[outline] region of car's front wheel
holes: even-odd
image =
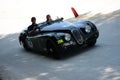
[[[57,45],[54,45],[56,44],[51,41],[48,41],[47,44],[47,50],[49,55],[53,55],[51,56],[57,59],[59,59],[63,56],[60,54],[63,54],[59,52]]]
[[[94,46],[95,45],[97,40],[95,39],[93,39],[91,40],[87,43],[88,48],[89,47]]]

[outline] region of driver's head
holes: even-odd
[[[36,19],[37,18],[33,17],[32,16],[31,21],[34,25],[36,23]]]

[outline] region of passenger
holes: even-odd
[[[28,35],[31,35],[35,34],[35,30],[38,28],[38,24],[36,24],[36,19],[37,18],[33,17],[31,19],[32,24],[28,27],[27,32],[28,30]]]
[[[51,16],[49,14],[47,15],[46,16],[46,20],[47,24],[51,24],[53,22],[57,21],[61,21],[65,18],[62,17],[55,20],[52,20]]]
[[[51,24],[52,23],[52,19],[50,15],[48,15],[50,14],[46,15],[46,20],[47,24]]]

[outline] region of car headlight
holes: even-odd
[[[85,31],[88,33],[92,32],[91,31],[91,26],[87,25],[86,24]]]
[[[65,34],[65,39],[66,41],[70,41],[71,39],[71,35],[69,34]]]

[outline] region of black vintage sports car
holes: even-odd
[[[75,48],[80,47],[85,45],[90,46],[96,45],[95,44],[99,35],[99,33],[96,27],[92,22],[88,21],[80,21],[76,19],[72,20],[64,20],[64,21],[60,19],[56,19],[58,20],[53,20],[51,24],[47,24],[46,22],[39,23],[38,26],[39,24],[39,30],[36,30],[36,34],[32,35],[28,35],[27,30],[24,30],[24,31],[20,33],[19,38],[20,43],[24,48],[24,49],[28,50],[32,50],[42,52],[52,53],[54,57],[59,58],[57,57],[61,57],[62,54],[67,51],[73,48],[73,47]]]

